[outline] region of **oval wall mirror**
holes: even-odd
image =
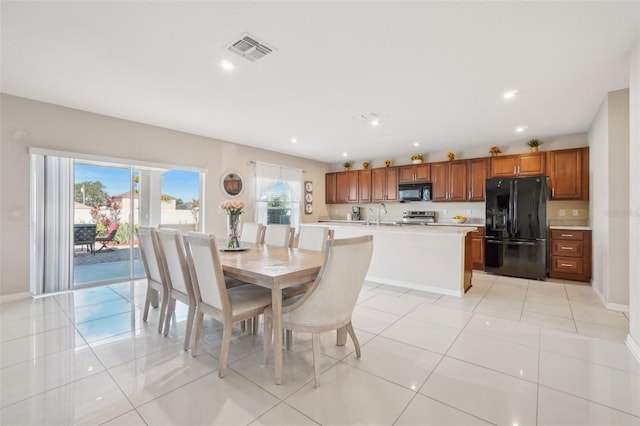
[[[222,183],[222,188],[225,193],[229,196],[236,196],[240,194],[243,189],[243,184],[242,179],[238,173],[232,172],[228,172],[223,176]]]

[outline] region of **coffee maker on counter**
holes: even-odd
[[[353,206],[352,209],[352,220],[357,221],[361,220],[362,218],[361,211],[361,207]]]

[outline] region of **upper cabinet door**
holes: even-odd
[[[510,177],[515,176],[517,172],[518,160],[518,155],[509,155],[507,156],[496,156],[491,158],[491,173],[490,173],[492,177]]]
[[[522,176],[543,175],[546,171],[545,166],[545,162],[546,156],[544,152],[535,153],[523,154],[519,155],[519,162],[517,175]]]
[[[337,173],[326,173],[325,178],[325,204],[337,204],[337,199],[336,195],[337,183],[336,179],[337,177]]]
[[[386,179],[386,201],[398,201],[398,187],[399,183],[398,174],[398,170],[397,166],[392,168],[387,168]]]
[[[449,185],[448,183],[449,188],[448,201],[463,201],[467,200],[467,186],[468,180],[467,173],[468,169],[467,160],[455,161],[449,163],[449,171],[448,175]]]
[[[548,174],[550,178],[550,198],[554,200],[589,200],[589,184],[588,171],[589,153],[588,148],[579,148],[577,149],[551,151],[547,153],[548,161]]]
[[[432,184],[431,193],[431,200],[436,202],[439,201],[447,201],[447,197],[449,189],[448,184],[448,180],[449,166],[448,162],[431,163],[431,180]]]
[[[359,202],[371,202],[372,195],[371,192],[371,170],[358,170],[358,194]]]
[[[470,201],[485,201],[485,188],[489,170],[489,158],[478,158],[476,159],[469,160],[469,165],[468,172],[469,176],[468,199]]]
[[[386,168],[376,168],[371,171],[371,186],[372,202],[381,202],[385,201],[386,193]]]
[[[415,176],[415,181],[421,183],[430,181],[430,164],[428,163],[422,163],[414,166]]]
[[[414,167],[413,165],[409,165],[407,166],[402,166],[398,168],[399,172],[399,182],[402,183],[413,183],[415,174],[414,171]]]

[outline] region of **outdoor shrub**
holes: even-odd
[[[114,237],[114,241],[119,244],[125,244],[129,242],[130,240],[130,226],[129,222],[121,222],[117,231]]]

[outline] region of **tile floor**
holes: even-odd
[[[623,343],[629,328],[627,316],[604,309],[589,286],[565,282],[539,282],[475,274],[472,288],[462,299],[365,283],[352,319],[362,345],[362,359],[355,359],[352,343],[336,348],[333,332],[322,335],[321,388],[314,388],[310,335],[296,334],[293,348],[285,353],[284,383],[277,387],[273,382],[273,365],[262,366],[262,335],[249,335],[234,327],[228,376],[220,380],[216,374],[222,328],[207,318],[198,358],[183,350],[186,310],[180,305],[167,338],[156,333],[157,310],[152,310],[149,324],[141,321],[141,308],[146,288],[142,281],[85,289],[76,292],[0,305],[0,424],[95,424],[118,425],[168,424],[267,425],[465,425],[488,424],[525,425],[640,425],[640,366]]]

